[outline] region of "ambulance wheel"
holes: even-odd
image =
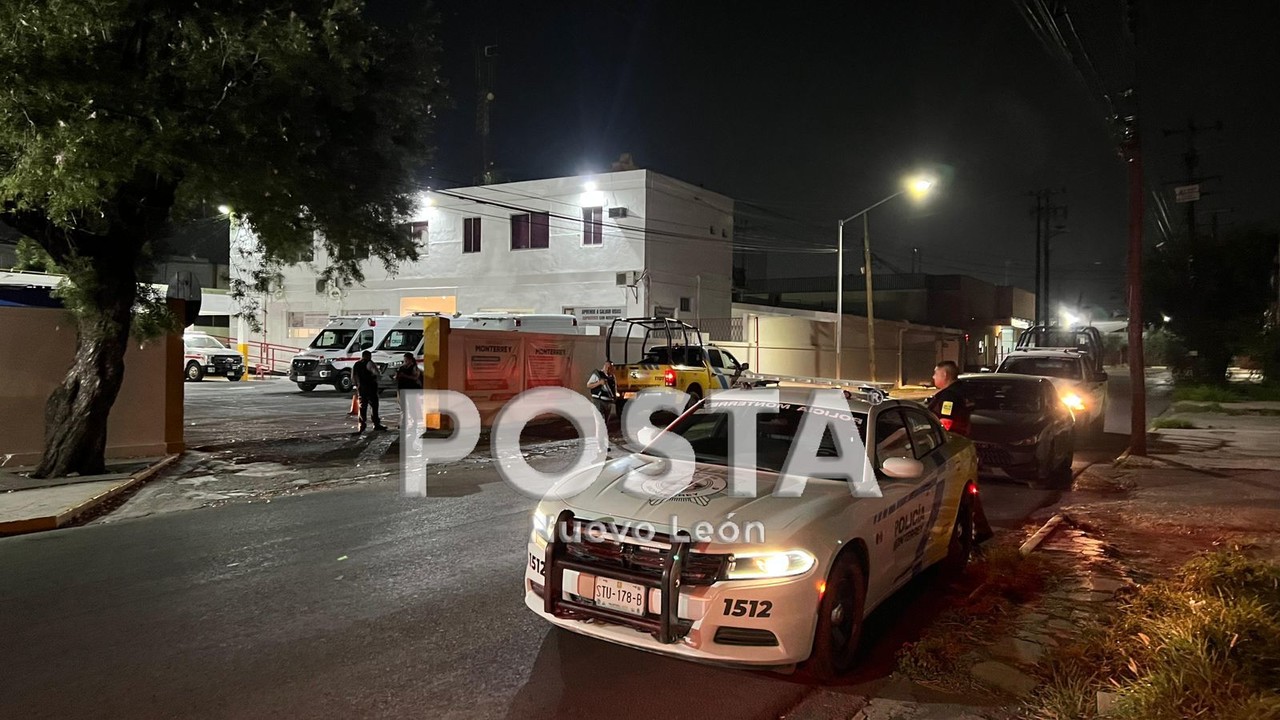
[[[818,680],[831,680],[853,668],[857,660],[864,618],[867,584],[865,571],[854,552],[845,552],[837,559],[828,576],[824,592],[818,607],[818,619],[811,656],[803,665],[804,672]]]
[[[316,383],[298,383],[298,387],[301,392],[306,393],[312,392],[316,387]]]
[[[342,371],[335,383],[335,389],[341,393],[348,394],[352,392],[353,382],[349,371]]]
[[[189,381],[197,382],[202,380],[204,376],[204,370],[199,363],[193,361],[188,363],[185,369],[185,378]]]

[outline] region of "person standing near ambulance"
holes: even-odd
[[[372,418],[375,430],[384,431],[388,429],[381,423],[379,412],[378,383],[378,369],[372,358],[372,353],[366,349],[361,356],[361,360],[353,366],[353,379],[359,395],[360,407],[359,428],[356,434],[362,433],[365,429],[368,410],[372,408]]]

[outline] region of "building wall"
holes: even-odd
[[[749,362],[753,371],[765,374],[835,378],[836,364],[834,314],[822,313],[823,317],[792,316],[759,314],[739,305],[734,314],[741,312],[745,326],[745,340],[740,343],[717,343],[730,349],[741,362]],[[919,384],[930,378],[935,363],[943,359],[960,360],[960,331],[878,319],[875,324],[876,344],[876,382]],[[867,326],[865,318],[846,315],[842,336],[841,377],[846,380],[871,380]]]
[[[996,293],[993,285],[979,279],[960,275],[929,276],[929,316],[932,323],[953,327],[967,327],[974,324],[990,323],[996,316]]]
[[[1007,318],[1017,318],[1030,320],[1034,319],[1035,293],[1013,286],[997,286],[996,291],[996,317]]]
[[[62,381],[74,357],[77,333],[74,320],[65,310],[40,308],[1,308],[0,313],[0,335],[6,338],[3,364],[6,376],[0,386],[0,417],[10,418],[0,436],[0,465],[11,467],[35,464],[43,452],[45,431],[44,410],[48,397]],[[182,354],[180,338],[154,341],[143,346],[132,341],[126,354],[124,381],[108,423],[107,458],[146,457],[181,451],[181,402],[166,404],[166,384],[176,382],[179,393],[181,389]],[[166,437],[166,418],[176,428],[177,436]]]
[[[651,172],[648,177],[646,229],[646,269],[649,273],[647,313],[656,313],[655,306],[673,309],[674,316],[694,323],[700,318],[730,318],[733,253],[733,201],[727,197]],[[681,298],[687,299],[688,311],[681,311]]]
[[[468,314],[489,311],[637,316],[650,314],[655,304],[679,309],[679,297],[693,298],[688,315],[696,315],[697,275],[702,274],[702,298],[706,311],[729,316],[732,233],[732,200],[642,169],[577,177],[435,191],[413,221],[426,223],[426,242],[421,245],[419,260],[388,271],[376,262],[364,263],[365,282],[350,289],[316,288],[315,276],[328,260],[319,247],[313,261],[286,269],[283,291],[264,299],[266,338],[271,343],[301,345],[333,314],[403,314],[420,309]],[[511,249],[511,216],[528,211],[550,213],[548,249]],[[584,207],[602,207],[602,244],[584,245]],[[480,217],[481,251],[464,254],[464,219]],[[702,241],[695,229],[715,227],[714,243]],[[253,236],[242,230],[232,245],[253,245]],[[624,217],[609,217],[609,209],[625,209]],[[237,276],[246,276],[245,267],[236,267]]]

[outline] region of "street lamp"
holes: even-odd
[[[904,180],[901,190],[838,222],[837,302],[836,307],[837,320],[835,337],[836,351],[836,380],[842,380],[843,277],[844,273],[843,268],[844,224],[860,216],[863,218],[864,240],[864,267],[869,355],[869,368],[872,382],[876,382],[875,344],[874,333],[874,311],[870,248],[869,243],[869,226],[867,215],[871,210],[904,194],[908,194],[920,201],[936,187],[937,181],[927,176],[917,175]]]

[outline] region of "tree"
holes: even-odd
[[[37,477],[102,471],[108,416],[123,379],[125,351],[149,263],[171,223],[198,215],[201,206],[227,204],[258,239],[263,265],[258,280],[319,237],[332,261],[323,276],[347,284],[361,279],[359,260],[376,256],[389,267],[418,255],[404,223],[417,195],[413,175],[429,156],[428,130],[444,94],[438,74],[436,27],[425,14],[390,31],[371,23],[360,0],[211,0],[8,0],[0,6],[0,67],[7,82],[0,92],[0,220],[37,242],[72,284],[79,333],[75,361],[45,406],[46,444]]]
[[[1145,277],[1147,322],[1157,324],[1166,316],[1170,318],[1165,327],[1181,339],[1186,349],[1195,353],[1189,374],[1197,381],[1224,385],[1232,358],[1257,346],[1266,322],[1266,312],[1272,297],[1270,278],[1278,235],[1273,231],[1250,228],[1230,233],[1218,241],[1203,236],[1192,241],[1184,237],[1171,239],[1147,261]]]

